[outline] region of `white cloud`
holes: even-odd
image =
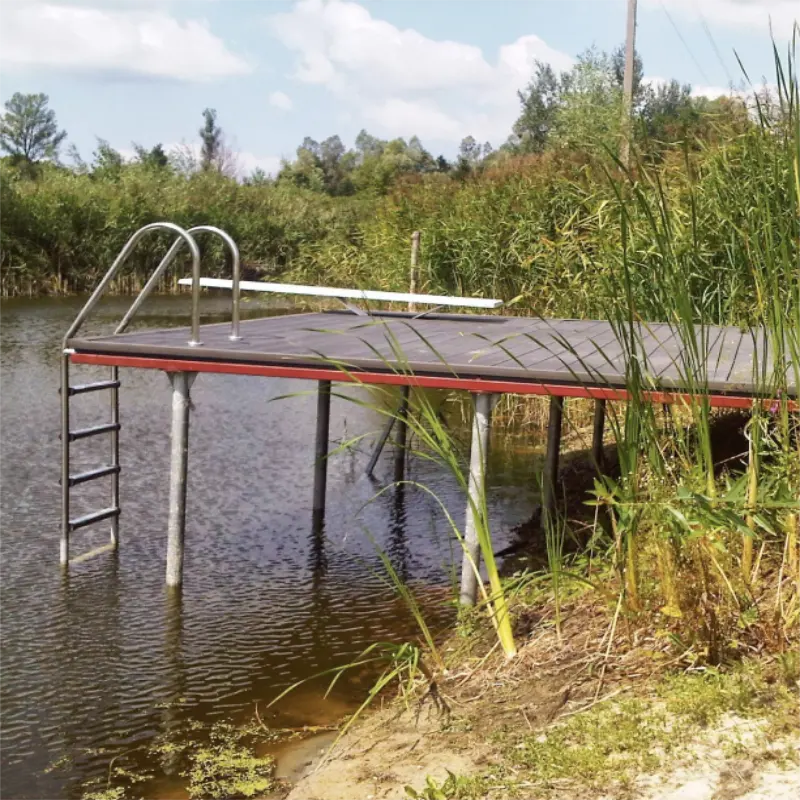
[[[247,177],[256,169],[261,169],[269,175],[277,175],[281,165],[281,158],[277,156],[267,156],[256,154],[250,151],[239,149],[235,141],[225,143],[227,154],[228,174],[240,179]],[[197,139],[188,142],[184,140],[179,143],[175,142],[164,145],[164,149],[167,153],[182,152],[191,157],[198,166],[201,160],[201,144]]]
[[[204,20],[180,21],[163,10],[54,4],[32,1],[24,3],[4,4],[3,24],[0,30],[0,54],[4,67],[44,68],[164,78],[186,81],[204,81],[251,72],[251,66],[239,56],[229,51],[224,42],[213,34]]]
[[[396,98],[390,98],[384,102],[366,107],[363,112],[365,118],[383,130],[392,132],[394,136],[408,137],[417,135],[423,139],[446,140],[456,141],[464,136],[464,130],[460,121],[439,109],[432,103],[418,102]]]
[[[290,111],[293,107],[293,103],[290,97],[282,91],[274,91],[269,94],[268,100],[269,104],[274,107],[284,111]]]
[[[268,175],[275,176],[279,172],[281,165],[281,158],[277,156],[263,156],[257,155],[249,151],[240,151],[235,154],[238,164],[239,170],[239,174],[244,177],[248,176],[256,169],[261,169]]]
[[[777,38],[784,39],[791,37],[793,23],[800,20],[800,4],[795,0],[701,0],[646,0],[647,4],[658,8],[665,7],[670,11],[675,11],[693,20],[704,19],[716,25],[724,26],[768,29],[771,23],[773,32]]]
[[[267,21],[272,34],[296,56],[293,77],[300,81],[325,87],[352,110],[354,119],[370,125],[373,132],[390,136],[417,134],[424,139],[455,143],[468,134],[497,143],[504,140],[520,108],[517,93],[531,79],[536,59],[550,63],[557,70],[569,69],[574,59],[548,46],[540,37],[529,34],[501,47],[494,62],[487,59],[479,47],[453,41],[432,39],[411,28],[402,29],[373,16],[364,6],[350,0],[302,0],[288,12],[272,15]]]
[[[721,97],[734,96],[741,96],[742,93],[734,90],[728,87],[714,86],[699,85],[692,87],[691,97],[704,97],[713,100]]]

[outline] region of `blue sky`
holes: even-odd
[[[536,57],[562,70],[587,46],[611,50],[624,39],[626,0],[299,0],[119,0],[2,0],[0,7],[0,95],[4,101],[14,92],[46,91],[60,123],[85,158],[90,157],[98,136],[127,153],[134,141],[144,145],[196,143],[203,108],[214,107],[243,174],[258,166],[274,172],[281,157],[291,157],[304,136],[322,139],[337,132],[348,145],[362,127],[383,139],[418,134],[430,151],[452,156],[466,134],[498,146],[506,139],[518,109],[516,93],[528,81]],[[716,96],[743,78],[733,52],[738,52],[754,82],[772,78],[770,23],[780,46],[788,44],[793,20],[800,17],[800,0],[639,0],[637,47],[644,60],[646,76],[655,79],[675,78],[692,84],[698,93]]]

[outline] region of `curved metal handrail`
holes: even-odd
[[[188,230],[189,234],[206,232],[219,236],[227,245],[231,253],[233,278],[232,285],[232,326],[229,340],[236,341],[241,339],[239,334],[240,320],[240,257],[238,248],[232,237],[224,231],[215,227],[206,225],[194,226]],[[145,285],[136,299],[115,330],[115,334],[122,333],[128,325],[177,254],[184,240],[179,238],[173,244]],[[192,291],[194,296],[199,287],[199,276],[193,272]]]
[[[202,343],[199,341],[200,251],[192,236],[180,226],[167,222],[155,222],[142,227],[131,236],[102,280],[81,310],[63,338],[62,348],[66,349],[68,341],[76,334],[98,302],[119,270],[129,257],[140,239],[149,232],[157,230],[168,230],[178,234],[180,242],[186,242],[191,252],[193,281],[192,292],[192,310],[190,346],[198,346]],[[131,315],[129,310],[125,322],[129,321]],[[138,298],[134,305],[138,307]]]

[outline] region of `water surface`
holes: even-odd
[[[163,372],[122,370],[121,409],[121,546],[117,557],[106,554],[73,567],[67,578],[59,570],[59,444],[58,359],[60,339],[83,301],[71,298],[3,302],[0,359],[2,560],[0,564],[2,623],[2,792],[4,798],[79,797],[81,783],[104,772],[111,757],[160,735],[179,719],[244,719],[288,684],[346,661],[375,640],[401,640],[414,635],[413,624],[383,577],[371,538],[388,553],[399,573],[430,594],[446,597],[456,551],[437,503],[421,489],[390,490],[368,503],[393,472],[388,449],[377,468],[378,484],[363,477],[371,439],[333,457],[329,466],[327,515],[323,532],[313,527],[311,509],[315,399],[313,383],[237,376],[200,375],[193,389],[184,591],[177,598],[164,589],[168,473],[169,383]],[[490,505],[498,548],[506,544],[510,527],[529,516],[534,497],[529,448],[507,447],[497,438],[492,449]],[[297,696],[284,713],[302,721],[323,715],[338,716],[363,695],[365,686],[357,680],[344,683],[325,707],[316,684]],[[334,397],[330,437],[334,444],[379,428],[382,418],[375,412]],[[425,459],[410,458],[408,476],[432,488],[461,522],[464,503],[453,478]],[[141,325],[156,327],[185,323],[187,297],[158,297],[144,310]],[[75,398],[75,427],[105,419],[107,398],[98,393]],[[76,494],[75,514],[108,505],[106,484],[98,480]],[[105,442],[95,439],[75,444],[75,468],[105,464]],[[105,332],[124,312],[130,300],[110,298],[86,332]],[[102,524],[73,535],[73,556],[107,541],[107,527]],[[225,319],[225,298],[204,298],[204,321]],[[431,619],[444,624],[451,612],[442,604],[430,607]],[[99,373],[76,366],[73,380],[82,382]],[[249,315],[279,312],[276,308],[249,303]]]

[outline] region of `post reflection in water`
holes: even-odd
[[[326,590],[326,576],[328,569],[328,558],[326,550],[325,531],[325,518],[324,511],[313,512],[311,536],[309,551],[309,568],[311,577],[310,586],[310,611],[309,618],[312,635],[312,641],[319,642],[320,647],[328,647],[330,636],[328,629],[330,613],[330,598]]]
[[[356,395],[357,403],[338,404],[331,418],[326,518],[311,519],[313,474],[308,461],[314,445],[316,386],[310,383],[207,374],[194,387],[186,547],[186,582],[182,593],[164,593],[164,556],[169,454],[167,385],[163,373],[127,369],[121,376],[122,519],[120,549],[74,565],[68,577],[58,567],[59,478],[58,357],[61,338],[84,300],[76,297],[2,302],[0,345],[2,396],[0,509],[6,558],[0,559],[0,596],[3,630],[0,735],[3,798],[77,797],[108,783],[109,767],[139,768],[163,781],[149,796],[172,796],[184,782],[168,746],[220,720],[239,722],[290,685],[350,662],[370,644],[413,637],[416,625],[388,584],[374,545],[381,545],[402,579],[422,588],[448,587],[452,535],[437,502],[410,484],[380,490],[361,478],[369,455],[364,447],[336,447],[380,426],[384,416],[373,412],[363,388],[336,386],[337,394]],[[319,724],[321,709],[326,719],[338,719],[367,695],[371,676],[346,676],[326,702],[322,700],[330,679],[310,682],[282,702],[276,725]],[[507,456],[491,470],[497,485],[514,486],[513,516],[501,496],[491,496],[492,511],[504,516],[504,530],[528,517],[534,497],[526,458],[515,465]],[[449,472],[408,452],[404,469],[455,514],[463,514],[464,497]],[[144,327],[163,328],[186,323],[185,297],[152,297],[139,322]],[[99,335],[114,328],[131,303],[128,297],[108,297],[86,332]],[[88,393],[75,408],[76,423],[90,425],[106,417],[108,400]],[[108,542],[108,527],[99,526],[74,537],[75,556]],[[87,441],[77,454],[86,470],[105,462],[107,443]],[[203,321],[226,321],[230,301],[209,295],[203,299]],[[106,504],[106,485],[81,489],[88,511]],[[385,478],[391,480],[395,462],[388,447],[381,463]],[[242,315],[275,313],[254,299]],[[450,610],[425,609],[443,620]],[[281,404],[264,400],[288,396]]]
[[[407,485],[401,482],[395,485],[392,493],[389,523],[389,531],[387,553],[398,576],[405,584],[408,580],[410,575],[409,566],[410,551],[407,536],[407,521],[406,498]]]
[[[166,683],[162,705],[161,722],[161,735],[168,743],[173,737],[181,735],[181,718],[179,713],[187,686],[186,667],[183,650],[183,592],[181,587],[165,587],[164,610],[164,647],[166,670]],[[177,777],[180,765],[180,748],[163,747],[160,756],[160,766],[168,777]]]

